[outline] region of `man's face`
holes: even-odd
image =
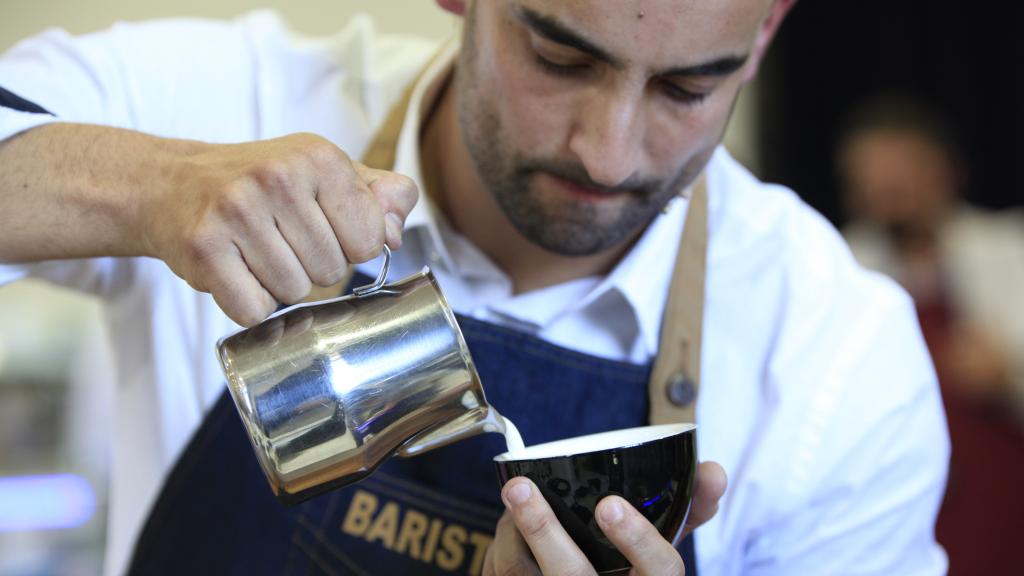
[[[958,179],[951,156],[938,144],[911,130],[891,129],[878,129],[857,135],[843,147],[840,159],[840,168],[846,200],[854,216],[871,220],[898,233],[905,231],[929,230],[942,218],[955,195]]]
[[[479,176],[518,232],[548,250],[565,255],[594,254],[632,239],[675,196],[699,174],[721,138],[739,90],[754,69],[751,55],[770,2],[766,0],[477,0],[468,7],[463,50],[456,70],[455,87],[461,129]]]

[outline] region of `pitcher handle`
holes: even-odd
[[[378,291],[384,286],[389,269],[391,257],[391,251],[385,243],[383,250],[384,260],[380,271],[375,281],[371,284],[354,288],[352,291],[355,296],[366,296]]]

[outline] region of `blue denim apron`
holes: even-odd
[[[225,390],[172,470],[138,542],[130,569],[131,574],[305,575],[316,574],[347,575],[478,574],[503,508],[492,457],[505,451],[504,438],[496,433],[476,436],[410,459],[392,458],[366,480],[290,507],[280,504],[272,494],[229,394]],[[518,331],[460,316],[458,319],[491,404],[517,425],[528,445],[586,434],[646,424],[648,417],[648,383],[651,367],[607,360],[568,350]],[[691,536],[680,547],[689,575],[696,574]]]

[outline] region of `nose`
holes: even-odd
[[[593,181],[604,186],[615,186],[624,182],[637,171],[642,153],[643,127],[639,112],[639,98],[619,92],[600,92],[591,95],[578,110],[569,141],[569,150],[579,158]]]

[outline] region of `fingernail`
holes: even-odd
[[[392,247],[396,248],[400,246],[401,242],[403,223],[401,219],[394,213],[387,213],[385,216],[385,229],[388,242]]]
[[[616,499],[611,499],[602,506],[601,505],[600,516],[604,524],[611,525],[620,521],[623,517],[624,512],[621,503]]]
[[[520,505],[524,503],[529,499],[531,492],[529,485],[524,482],[519,482],[509,488],[506,492],[506,498],[510,504]]]

